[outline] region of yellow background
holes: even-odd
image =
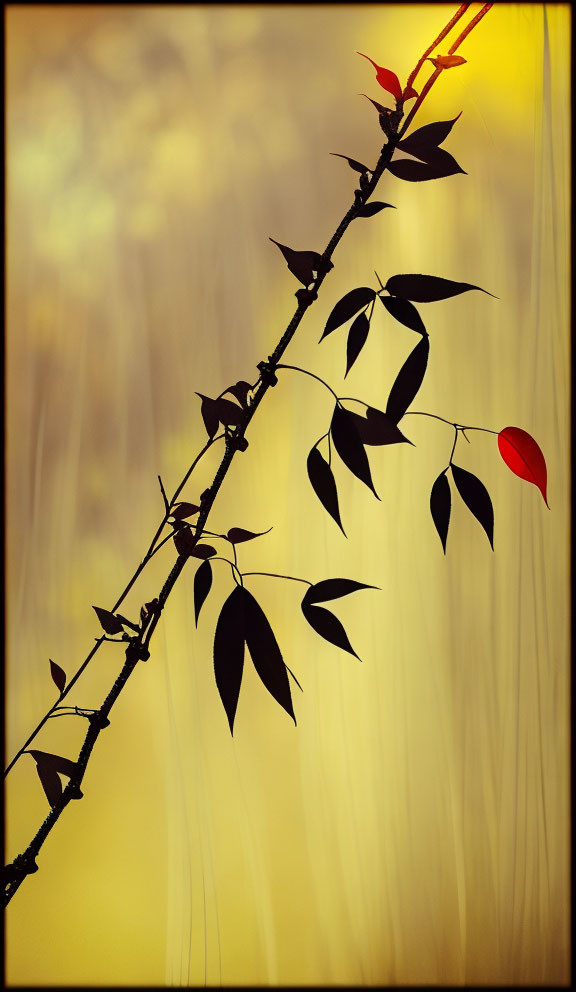
[[[550,512],[535,488],[508,472],[489,433],[458,441],[456,462],[483,479],[495,507],[495,554],[477,522],[455,497],[445,559],[430,516],[428,493],[451,452],[451,428],[427,418],[408,417],[403,425],[414,443],[369,451],[381,503],[343,469],[337,476],[347,541],[316,501],[306,475],[306,455],[328,424],[331,401],[320,385],[288,371],[261,406],[209,520],[213,528],[275,529],[241,550],[241,567],[320,579],[343,575],[381,587],[333,604],[363,664],[324,642],[307,627],[299,607],[303,586],[255,577],[250,581],[305,692],[293,691],[298,728],[264,690],[247,661],[233,740],[214,683],[211,649],[218,608],[231,587],[229,568],[215,563],[216,580],[196,632],[193,617],[193,568],[189,565],[169,602],[149,663],[136,670],[95,750],[84,781],[85,799],[66,811],[7,913],[7,978],[9,985],[563,984],[569,981],[568,853],[569,229],[569,5],[497,4],[461,48],[467,64],[440,77],[416,123],[461,117],[445,145],[469,174],[416,185],[385,176],[380,197],[398,208],[353,225],[335,253],[335,266],[285,358],[327,377],[336,390],[381,407],[415,336],[377,309],[368,343],[344,386],[345,329],[317,346],[328,312],[345,291],[400,272],[423,272],[478,284],[500,298],[473,293],[420,308],[431,336],[431,359],[415,408],[492,430],[517,425],[535,435],[548,460]],[[7,753],[10,758],[54,699],[48,657],[73,674],[99,630],[90,604],[110,607],[136,565],[162,515],[157,473],[172,492],[204,438],[196,390],[213,396],[239,378],[252,380],[292,316],[296,286],[269,236],[294,247],[322,250],[350,201],[355,179],[336,151],[374,165],[382,137],[374,110],[358,92],[387,101],[361,51],[405,77],[456,6],[11,6],[7,12],[8,91],[7,576]],[[48,810],[31,758],[24,756],[8,778],[8,857],[22,850]],[[97,706],[122,665],[118,647],[101,649],[70,701]],[[75,757],[87,725],[74,717],[50,722],[36,746]],[[157,591],[175,556],[170,544],[154,560],[123,611],[130,617]],[[218,458],[213,452],[185,492],[195,499],[211,478]]]

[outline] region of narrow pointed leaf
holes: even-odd
[[[359,94],[366,97],[373,105],[377,110],[380,116],[387,116],[389,113],[389,108],[387,108],[372,99],[365,94]]]
[[[461,115],[461,113],[451,121],[434,122],[419,128],[397,143],[397,148],[408,153],[420,157],[421,150],[436,148],[445,140],[451,131],[454,125]]]
[[[245,590],[240,586],[236,586],[223,605],[217,622],[214,643],[214,668],[217,687],[227,716],[231,732],[232,733],[243,673],[245,634]]]
[[[380,300],[389,313],[400,323],[409,328],[422,335],[427,334],[426,329],[418,311],[414,305],[407,300],[389,296],[379,296]]]
[[[113,613],[107,610],[93,606],[102,627],[105,632],[111,635],[123,632],[122,624]]]
[[[519,477],[530,482],[538,487],[547,506],[547,468],[545,458],[542,451],[536,441],[528,432],[516,427],[507,427],[498,434],[498,445],[500,453],[507,466]]]
[[[376,79],[380,86],[393,95],[397,101],[402,100],[402,87],[396,74],[390,70],[380,66],[376,63],[368,56],[363,53],[358,52],[356,53],[369,60],[376,70]]]
[[[375,201],[366,204],[358,210],[358,216],[363,217],[371,217],[378,213],[382,210],[387,207],[395,209],[393,205],[381,202]]]
[[[331,424],[331,436],[339,456],[352,473],[366,485],[379,500],[372,481],[369,462],[359,434],[354,422],[348,411],[336,404]]]
[[[281,244],[271,237],[270,240],[279,248],[283,255],[291,272],[303,285],[307,286],[312,282],[315,277],[315,273],[328,271],[333,267],[333,263],[325,258],[319,253],[312,251],[301,251],[295,250]]]
[[[367,339],[370,327],[370,323],[366,313],[362,312],[353,321],[348,334],[347,345],[347,362],[345,376],[347,375],[360,353]]]
[[[316,495],[325,509],[335,521],[346,537],[341,521],[336,484],[331,468],[328,463],[315,446],[309,453],[307,461],[307,470],[310,481]]]
[[[353,655],[361,660],[352,647],[345,630],[340,620],[325,608],[310,604],[304,601],[302,604],[302,611],[307,621],[316,633],[329,642]]]
[[[435,481],[431,491],[430,502],[430,507],[433,520],[437,531],[441,540],[444,552],[446,554],[446,546],[451,509],[451,491],[446,472],[442,472]]]
[[[308,604],[314,604],[340,598],[362,589],[377,589],[377,587],[352,580],[344,578],[331,579],[323,580],[310,586],[305,595],[303,601]]]
[[[462,282],[457,282],[439,277],[421,274],[401,274],[390,277],[385,288],[391,295],[397,297],[414,302],[432,302],[449,298],[471,290],[478,290],[492,296],[489,292],[475,285]]]
[[[487,490],[481,481],[473,474],[453,464],[451,466],[453,478],[459,493],[466,505],[484,529],[488,538],[493,551],[494,514],[492,503]]]
[[[230,426],[238,426],[242,421],[244,417],[244,411],[239,405],[229,400],[220,397],[218,400],[214,401],[216,405],[216,412],[220,422],[225,425]]]
[[[402,97],[403,101],[410,99],[417,98],[419,94],[412,86],[408,86],[404,89]]]
[[[194,598],[195,622],[197,627],[200,611],[210,591],[213,579],[212,570],[209,560],[204,560],[200,565],[196,572],[194,579]]]
[[[227,392],[232,393],[243,407],[247,406],[247,401],[248,393],[251,391],[252,387],[248,382],[241,380],[228,388]]]
[[[50,667],[52,679],[61,694],[65,687],[67,679],[65,671],[58,665],[50,659]]]
[[[217,432],[219,424],[219,419],[216,406],[216,401],[202,394],[196,393],[202,399],[201,409],[201,413],[207,433],[210,438],[214,436]]]
[[[62,783],[56,770],[52,766],[40,761],[36,765],[36,769],[45,794],[51,807],[55,807],[60,800],[63,792]]]
[[[286,666],[272,629],[266,616],[259,604],[248,590],[244,590],[245,594],[245,640],[255,668],[263,684],[274,698],[286,711],[296,723],[291,696],[289,680]]]
[[[394,423],[398,423],[404,415],[415,397],[422,383],[426,371],[429,354],[429,339],[426,334],[419,342],[409,356],[399,372],[390,392],[387,403],[386,413]]]
[[[355,171],[361,173],[371,172],[373,171],[358,161],[348,157],[339,153],[329,153],[336,157],[340,157],[346,160],[351,168]]]
[[[227,539],[234,544],[245,542],[266,534],[270,532],[272,528],[270,528],[263,532],[253,532],[237,527],[230,528],[227,534]]]
[[[183,519],[188,517],[199,511],[200,507],[194,504],[186,502],[182,502],[175,505],[171,512],[171,516],[176,519]]]
[[[329,317],[320,340],[322,340],[329,334],[348,320],[373,301],[376,295],[376,291],[368,287],[359,287],[348,292],[334,307]]]
[[[404,159],[392,161],[387,169],[392,175],[405,181],[416,182],[428,181],[446,177],[457,174],[466,174],[453,157],[448,153],[438,148],[433,158],[427,162],[416,161],[411,159]]]
[[[195,546],[195,538],[188,526],[187,526],[182,529],[177,531],[174,535],[174,543],[179,555],[184,555],[188,556],[192,554]]]
[[[438,70],[438,68],[446,69],[466,64],[467,60],[460,56],[454,55],[448,55],[446,56],[439,56],[432,58],[428,58]]]
[[[363,444],[371,446],[379,446],[398,443],[406,443],[413,444],[403,434],[391,418],[386,413],[368,406],[365,417],[353,412],[349,412]]]

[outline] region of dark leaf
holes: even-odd
[[[332,262],[326,259],[319,253],[312,251],[297,251],[281,244],[271,237],[271,241],[278,246],[282,253],[292,274],[305,286],[310,285],[316,276],[315,274],[329,271],[333,266]]]
[[[262,536],[270,532],[272,528],[270,528],[263,532],[253,532],[237,527],[228,529],[227,537],[230,542],[234,544],[240,543],[251,540],[259,536]]]
[[[393,95],[398,102],[402,99],[402,88],[398,78],[395,73],[388,69],[380,66],[373,61],[370,57],[363,54],[359,52],[356,53],[369,60],[376,70],[376,79],[380,86]]]
[[[393,160],[388,167],[388,171],[396,177],[406,181],[417,182],[432,180],[447,177],[458,173],[466,174],[453,157],[441,149],[436,149],[433,159],[426,162],[421,162],[410,159]]]
[[[245,639],[255,668],[262,682],[274,698],[286,711],[296,723],[291,697],[289,680],[287,670],[274,634],[266,616],[257,601],[248,590],[244,589],[245,629]]]
[[[65,687],[67,679],[66,673],[63,669],[50,659],[51,678],[60,692],[61,694]]]
[[[381,115],[387,116],[389,112],[389,108],[386,108],[382,105],[372,99],[365,94],[359,94],[365,96],[373,105]]]
[[[352,654],[360,660],[350,643],[344,628],[340,620],[329,611],[322,607],[311,605],[305,601],[302,602],[302,610],[305,617],[310,626],[323,638],[336,646]]]
[[[216,548],[205,544],[199,544],[191,551],[192,556],[203,559],[207,559],[217,554]]]
[[[376,214],[386,207],[395,208],[393,205],[381,202],[375,201],[366,204],[358,210],[358,216],[365,217],[370,217]]]
[[[361,589],[374,589],[379,588],[374,586],[343,578],[329,579],[323,580],[310,586],[305,595],[303,602],[309,604],[313,604],[327,601],[343,597]]]
[[[172,509],[171,516],[179,520],[190,516],[199,511],[200,507],[194,504],[186,502],[180,502]]]
[[[212,584],[212,570],[209,560],[204,560],[197,570],[194,579],[194,596],[195,622],[197,627],[200,611],[210,591]]]
[[[337,403],[333,414],[330,431],[335,448],[343,462],[355,476],[366,484],[379,500],[373,485],[368,458],[365,451],[359,434],[353,419],[348,411],[341,407]]]
[[[483,484],[476,476],[452,463],[451,467],[453,478],[459,493],[466,505],[484,529],[488,538],[493,551],[494,513],[492,503],[487,490]]]
[[[366,313],[362,312],[356,317],[351,326],[348,334],[347,345],[347,363],[345,376],[348,374],[361,351],[366,341],[370,327],[370,323]]]
[[[310,452],[307,461],[307,469],[310,481],[315,493],[323,506],[336,522],[346,537],[341,521],[336,484],[332,471],[328,463],[315,446]]]
[[[408,357],[398,374],[390,392],[387,403],[386,413],[394,423],[398,423],[403,416],[415,397],[422,383],[427,366],[429,354],[429,339],[426,334],[419,342]]]
[[[320,340],[322,340],[329,334],[348,320],[373,301],[376,295],[376,291],[368,287],[359,287],[359,288],[349,291],[334,307],[327,321],[324,331]]]
[[[221,423],[228,426],[237,426],[242,422],[244,415],[243,409],[237,404],[224,398],[220,398],[215,401],[217,415]]]
[[[348,157],[339,153],[329,153],[337,157],[341,157],[346,160],[351,168],[355,171],[362,173],[371,172],[373,171],[358,161]]]
[[[236,586],[223,605],[217,622],[214,643],[214,667],[216,682],[232,733],[242,678],[244,657],[245,613],[245,598],[246,590],[240,586]]]
[[[403,434],[390,417],[383,412],[368,406],[365,417],[355,413],[348,411],[359,434],[361,440],[364,445],[377,446],[404,442],[412,444]]]
[[[219,424],[219,419],[216,406],[216,401],[202,394],[196,393],[202,399],[201,412],[205,427],[209,437],[212,438],[217,432]]]
[[[227,392],[231,392],[242,406],[246,406],[248,394],[252,388],[251,384],[245,381],[241,380],[228,388]]]
[[[29,752],[35,760],[38,774],[47,798],[52,807],[56,805],[62,796],[62,784],[59,777],[59,773],[64,774],[70,777],[75,774],[77,767],[75,762],[60,756],[37,750],[30,750]]]
[[[398,142],[397,148],[402,150],[417,157],[424,157],[419,153],[423,152],[427,154],[428,150],[436,148],[444,141],[451,131],[453,126],[462,114],[459,114],[456,118],[450,121],[436,122],[426,125],[414,131],[409,135]]]
[[[183,529],[176,531],[174,535],[174,543],[179,555],[187,556],[193,553],[194,545],[196,539],[188,526],[184,526]]]
[[[419,313],[414,305],[406,300],[394,297],[379,296],[380,300],[389,313],[399,322],[405,326],[423,335],[426,334],[426,329],[421,318]]]
[[[492,294],[475,285],[422,274],[402,274],[393,276],[388,281],[385,288],[391,295],[415,302],[431,302],[449,298],[471,290],[478,290],[492,296]]]
[[[115,615],[107,610],[93,606],[102,627],[106,633],[111,635],[123,632],[122,624]]]
[[[431,491],[430,502],[430,506],[432,517],[443,546],[444,553],[446,553],[446,546],[451,510],[451,495],[450,486],[447,477],[446,472],[442,472],[435,481]]]

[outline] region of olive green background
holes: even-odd
[[[550,511],[536,488],[509,472],[490,433],[459,440],[454,461],[480,476],[495,509],[495,553],[462,502],[455,497],[445,558],[430,516],[429,493],[452,448],[451,428],[424,416],[405,418],[404,429],[414,443],[369,451],[380,502],[341,466],[336,468],[346,540],[315,499],[306,476],[306,454],[330,423],[331,397],[315,382],[287,371],[265,398],[214,508],[210,525],[273,531],[240,549],[241,568],[320,579],[344,575],[380,587],[334,603],[362,663],[317,638],[301,616],[302,585],[259,577],[248,578],[304,691],[293,690],[297,728],[267,693],[247,660],[233,739],[214,683],[211,652],[217,613],[232,584],[228,566],[214,563],[215,581],[196,632],[193,616],[193,565],[188,565],[167,607],[149,662],[137,669],[98,743],[83,783],[85,799],[67,809],[6,915],[8,985],[245,985],[560,984],[569,982],[569,117],[569,5],[496,4],[460,49],[468,64],[442,74],[415,123],[461,117],[445,145],[468,174],[413,185],[385,175],[378,196],[398,208],[354,223],[334,255],[335,266],[285,357],[380,409],[415,337],[378,309],[368,342],[344,385],[346,329],[317,344],[328,313],[345,291],[402,272],[422,272],[478,284],[499,298],[473,293],[420,307],[431,337],[431,362],[414,408],[491,430],[517,425],[534,435],[548,460]],[[10,758],[54,699],[48,657],[73,674],[100,630],[90,604],[110,607],[140,559],[163,512],[156,474],[172,492],[205,438],[196,390],[213,396],[238,378],[253,380],[293,314],[296,283],[268,236],[294,247],[322,250],[349,204],[356,179],[337,151],[374,165],[382,139],[374,110],[360,93],[388,102],[361,50],[405,78],[456,6],[376,5],[8,6],[7,27],[7,753]],[[7,855],[22,850],[48,810],[31,758],[24,756],[8,778]],[[78,704],[97,707],[122,664],[120,649],[108,644],[70,696]],[[75,757],[86,726],[78,718],[51,721],[36,746]],[[155,558],[123,610],[130,617],[156,593],[175,557],[170,543]],[[212,452],[185,491],[194,500],[209,482],[219,458]]]

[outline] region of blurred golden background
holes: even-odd
[[[400,272],[424,272],[480,285],[500,298],[473,293],[420,308],[431,336],[431,359],[415,408],[494,430],[516,424],[535,436],[548,459],[550,512],[536,489],[506,469],[492,435],[477,432],[458,442],[457,462],[483,479],[495,507],[495,553],[462,502],[454,500],[446,558],[430,517],[429,490],[450,456],[451,428],[425,417],[403,424],[414,444],[370,449],[379,502],[343,469],[337,476],[347,542],[314,497],[306,473],[306,454],[328,425],[331,402],[320,385],[288,371],[264,400],[216,504],[208,526],[274,530],[240,549],[241,568],[322,579],[342,575],[381,587],[334,604],[363,663],[321,641],[307,626],[300,611],[301,585],[256,577],[247,581],[269,616],[287,661],[305,689],[293,691],[297,728],[264,689],[247,661],[233,739],[214,682],[211,647],[218,611],[231,586],[230,569],[220,567],[196,632],[193,613],[193,567],[189,565],[170,600],[147,663],[135,672],[96,748],[84,781],[85,800],[67,809],[7,912],[8,985],[544,985],[569,983],[569,56],[569,4],[496,4],[460,49],[468,64],[440,77],[415,124],[461,117],[445,145],[469,174],[416,185],[385,175],[379,197],[398,208],[353,225],[334,254],[335,267],[284,358],[380,408],[415,337],[376,310],[367,346],[344,384],[345,330],[317,344],[329,311],[345,291]],[[374,109],[359,93],[387,102],[362,51],[405,78],[457,5],[7,6],[7,29],[7,757],[11,757],[54,699],[48,657],[73,674],[100,630],[90,604],[110,607],[140,559],[162,513],[157,473],[171,493],[205,438],[196,390],[213,396],[238,378],[253,380],[293,314],[296,283],[269,237],[296,248],[322,250],[350,202],[355,178],[337,151],[374,165],[382,140]],[[48,810],[31,758],[24,756],[7,779],[7,856],[24,848]],[[122,664],[118,647],[102,649],[67,701],[97,707]],[[35,746],[75,757],[85,730],[83,721],[63,717],[44,728]],[[157,555],[123,609],[131,617],[157,592],[175,557],[171,544]],[[218,459],[212,451],[185,491],[193,501],[210,481]]]

